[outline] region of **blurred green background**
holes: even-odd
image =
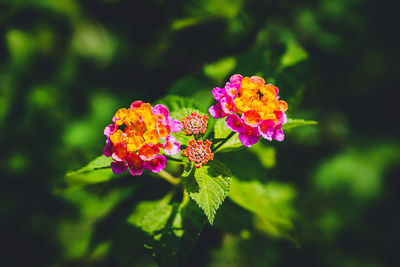
[[[400,41],[395,21],[398,11],[393,0],[344,0],[265,1],[257,0],[165,0],[143,1],[115,0],[0,0],[0,120],[1,160],[0,213],[1,239],[0,266],[155,266],[154,262],[143,244],[144,234],[125,222],[138,200],[159,198],[170,186],[163,181],[145,176],[138,177],[122,176],[107,183],[98,183],[82,188],[78,186],[66,187],[63,175],[68,171],[80,168],[103,151],[105,140],[103,130],[119,107],[128,107],[137,98],[151,103],[168,94],[192,96],[205,108],[212,103],[211,89],[226,82],[230,74],[259,75],[279,87],[281,97],[289,103],[289,117],[319,120],[319,126],[307,126],[287,131],[285,142],[264,143],[253,148],[219,156],[242,180],[256,179],[270,185],[270,189],[281,202],[282,213],[290,213],[295,225],[297,245],[270,233],[266,235],[248,219],[250,215],[227,200],[217,214],[215,227],[206,226],[189,260],[190,266],[399,266],[400,232],[399,196],[400,150],[396,92],[399,88],[400,72],[398,65]]]

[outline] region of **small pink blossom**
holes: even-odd
[[[163,148],[164,152],[168,155],[174,155],[180,152],[180,146],[179,142],[177,142],[176,138],[172,136],[168,136],[170,137],[167,137],[166,141],[163,146]]]
[[[166,165],[167,160],[165,156],[164,155],[160,155],[158,156],[152,160],[148,162],[146,162],[145,167],[146,169],[155,173],[158,173],[164,169]]]
[[[118,161],[120,162],[112,162],[110,166],[114,174],[119,174],[126,171],[128,167],[126,163],[122,161]]]

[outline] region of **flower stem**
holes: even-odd
[[[159,172],[158,175],[165,180],[174,185],[178,185],[180,183],[181,179],[175,177],[168,172],[164,170],[163,170]]]
[[[222,140],[217,146],[212,149],[213,154],[214,153],[233,136],[236,132],[234,132],[232,131],[229,135]]]
[[[175,162],[182,165],[187,165],[187,162],[186,162],[181,159],[174,158],[167,155],[166,156],[167,159]]]

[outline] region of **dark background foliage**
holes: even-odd
[[[1,178],[0,195],[1,235],[0,266],[90,265],[105,266],[146,266],[155,264],[143,245],[143,233],[127,224],[125,219],[140,199],[158,199],[169,186],[162,181],[145,176],[137,177],[124,176],[106,183],[93,184],[84,189],[66,190],[64,172],[79,168],[102,152],[105,139],[102,131],[118,108],[127,106],[134,100],[153,102],[169,93],[195,97],[203,106],[209,106],[211,89],[224,83],[231,74],[260,75],[279,87],[281,98],[289,101],[289,116],[320,121],[318,125],[299,128],[287,133],[285,142],[271,144],[277,152],[270,163],[262,164],[262,156],[244,150],[220,156],[236,175],[247,178],[278,182],[290,186],[296,194],[293,204],[298,246],[289,241],[248,231],[248,214],[227,200],[217,215],[215,227],[206,226],[189,260],[191,266],[399,266],[398,253],[400,241],[398,203],[400,149],[396,97],[400,76],[398,64],[399,35],[394,25],[398,10],[394,1],[329,0],[281,1],[240,0],[168,1],[89,0],[85,1],[53,0],[0,0],[0,102]]]

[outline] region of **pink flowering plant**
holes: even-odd
[[[218,217],[217,211],[229,195],[230,201],[254,214],[256,229],[273,236],[282,236],[294,241],[290,232],[294,229],[290,216],[281,214],[269,201],[270,197],[260,181],[245,182],[237,178],[223,161],[223,154],[242,149],[246,149],[262,157],[267,157],[268,144],[280,143],[285,139],[285,129],[316,123],[311,121],[287,119],[288,104],[280,98],[278,88],[257,76],[245,77],[235,73],[224,86],[210,89],[208,94],[214,102],[206,108],[194,99],[171,95],[164,98],[154,105],[137,100],[128,107],[117,110],[104,130],[105,139],[104,154],[91,162],[86,167],[66,175],[68,181],[87,181],[97,173],[107,174],[103,180],[98,178],[95,182],[104,182],[128,175],[133,180],[143,177],[147,179],[162,179],[171,184],[170,191],[158,200],[144,200],[132,207],[132,212],[127,219],[128,223],[142,230],[148,237],[146,245],[161,265],[167,256],[169,262],[179,265],[183,264],[207,220],[212,225]]]

